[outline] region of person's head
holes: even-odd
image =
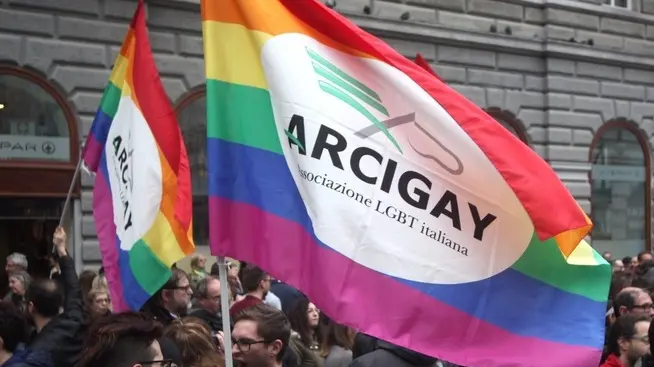
[[[289,321],[283,313],[272,306],[261,303],[246,309],[235,316],[232,334],[233,346],[232,350],[234,359],[249,366],[266,366],[275,361],[281,361],[288,346],[291,332],[291,327]]]
[[[6,259],[6,263],[5,270],[8,275],[17,272],[23,271],[27,271],[28,267],[28,263],[27,259],[25,255],[20,253],[11,253]]]
[[[187,317],[175,320],[168,326],[164,330],[164,336],[174,342],[181,354],[182,366],[204,367],[211,367],[224,365],[224,361],[218,351],[218,347],[211,333],[202,320],[192,317]]]
[[[99,289],[108,290],[108,284],[106,276],[103,274],[98,274],[98,276],[97,276],[92,280],[91,289]]]
[[[109,292],[103,289],[93,289],[88,292],[87,299],[89,310],[93,316],[103,316],[111,311],[111,301],[110,297]]]
[[[231,276],[238,278],[239,270],[239,266],[237,263],[233,262],[229,262],[227,263],[228,269],[228,275]]]
[[[217,313],[220,311],[221,303],[221,284],[219,280],[211,276],[207,276],[198,282],[195,296],[200,306],[206,310],[213,313]]]
[[[322,340],[320,348],[320,352],[321,356],[326,357],[329,353],[331,346],[338,346],[347,350],[352,350],[356,333],[354,330],[346,326],[330,320],[322,330]]]
[[[297,332],[302,340],[307,346],[311,346],[314,342],[317,335],[315,334],[319,322],[320,312],[314,304],[309,301],[305,296],[295,301],[294,305],[288,313],[289,320],[293,330]]]
[[[624,315],[617,318],[610,330],[607,339],[607,353],[623,358],[631,362],[631,365],[641,357],[649,353],[649,338],[648,333],[650,325],[650,318],[646,316],[630,315]]]
[[[185,315],[187,311],[191,296],[193,293],[188,276],[183,270],[177,268],[173,268],[171,277],[169,279],[160,290],[153,295],[153,300],[168,311],[179,316]]]
[[[611,252],[605,251],[602,255],[605,260],[610,261],[612,259],[612,255]]]
[[[625,270],[625,267],[623,262],[621,261],[623,260],[616,259],[611,262],[612,267],[612,271],[615,273],[616,272],[621,272]]]
[[[271,285],[271,277],[260,268],[253,265],[249,265],[242,271],[242,284],[244,291],[250,293],[255,292],[259,292],[263,297],[267,294],[270,289]]]
[[[94,280],[97,276],[96,272],[92,270],[84,270],[79,276],[79,282],[80,288],[82,295],[86,295],[89,293],[93,286],[93,282]]]
[[[31,277],[26,271],[22,271],[12,273],[9,277],[9,287],[12,293],[20,296],[24,296],[31,282]]]
[[[162,354],[161,348],[157,339],[162,337],[162,325],[143,314],[127,312],[124,313],[113,314],[99,320],[91,326],[86,340],[78,367],[133,367],[137,366],[150,367],[168,366]]]
[[[642,262],[650,261],[654,260],[654,256],[650,252],[646,251],[642,251],[644,252],[639,253],[637,257],[639,263],[644,263]]]
[[[19,344],[25,341],[27,324],[22,314],[14,305],[9,302],[0,302],[0,348],[6,352],[13,353]]]
[[[191,258],[190,265],[193,270],[205,270],[206,263],[206,259],[204,255],[198,254],[196,255],[195,255]]]
[[[623,265],[624,263],[625,268],[631,268],[637,265],[637,259],[627,256],[622,259]]]
[[[654,311],[651,297],[647,292],[640,288],[632,287],[627,287],[618,292],[613,301],[613,306],[616,317],[618,317],[629,314],[640,316],[646,316],[650,318],[654,316]]]
[[[30,315],[34,318],[40,317],[48,319],[53,318],[59,314],[63,306],[64,300],[64,295],[62,291],[59,287],[56,281],[49,279],[36,279],[30,283],[30,284],[25,295],[25,299],[27,303],[27,309]]]

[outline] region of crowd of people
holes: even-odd
[[[233,262],[228,264],[227,284],[222,284],[218,277],[218,263],[206,270],[206,259],[201,255],[193,256],[189,273],[173,266],[171,277],[138,312],[113,313],[107,283],[103,272],[85,271],[78,276],[66,248],[66,233],[59,227],[53,237],[56,255],[50,277],[32,279],[26,257],[18,253],[10,254],[6,263],[10,291],[0,303],[0,367],[134,367],[192,367],[225,366],[224,339],[221,311],[221,287],[226,286],[229,297],[233,362],[238,367],[328,367],[407,366],[452,367],[456,366],[364,334],[332,320],[298,290],[251,264]],[[606,315],[606,344],[600,367],[617,367],[654,366],[648,341],[654,336],[654,325],[650,326],[654,311],[651,293],[654,289],[654,260],[651,253],[643,252],[636,257],[613,260],[609,252],[603,255],[613,266],[613,275]]]

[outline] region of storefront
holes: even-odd
[[[331,0],[324,2],[383,39],[409,58],[420,52],[448,84],[480,106],[550,163],[596,225],[592,243],[600,250],[611,250],[615,256],[632,255],[651,246],[652,233],[651,162],[651,138],[654,131],[654,57],[654,18],[649,2],[602,0],[541,2],[533,0],[459,0],[425,1]],[[43,223],[45,233],[57,218],[79,155],[80,146],[90,125],[136,2],[129,0],[60,0],[56,2],[9,0],[0,4],[0,113],[0,200],[12,204],[0,211],[0,243],[12,243],[5,251],[10,251],[20,240],[3,236],[2,228],[17,228],[7,218],[30,218],[31,223]],[[201,247],[208,242],[208,225],[206,217],[205,121],[201,27],[198,0],[147,0],[152,47],[165,86],[179,116],[192,164],[196,241]],[[84,173],[67,221],[79,267],[100,264],[91,210],[92,178]],[[43,212],[25,214],[26,206]]]

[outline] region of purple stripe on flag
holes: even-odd
[[[128,311],[129,309],[123,297],[123,287],[121,277],[121,272],[118,266],[119,262],[119,246],[114,218],[113,205],[111,191],[106,174],[106,163],[102,159],[101,166],[96,175],[93,194],[93,209],[97,235],[99,240],[101,253],[106,277],[109,285],[109,289],[114,312]]]
[[[336,320],[397,344],[412,345],[413,349],[429,355],[438,355],[437,350],[448,350],[449,362],[480,367],[497,365],[483,356],[494,356],[494,359],[505,361],[507,366],[533,365],[534,361],[546,360],[549,367],[568,367],[571,359],[584,366],[596,365],[602,351],[592,348],[562,344],[531,337],[519,336],[452,307],[380,273],[365,267],[321,244],[299,224],[263,211],[254,206],[212,196],[209,200],[209,215],[215,223],[210,228],[212,253],[229,255],[244,261],[254,263],[306,293],[319,307]],[[459,348],[462,341],[479,346],[474,350]],[[514,352],[518,348],[524,351],[518,355]],[[519,357],[529,356],[528,361]]]
[[[83,159],[86,166],[91,172],[97,172],[98,166],[102,155],[103,149],[103,145],[99,143],[96,139],[94,135],[88,135],[84,148],[83,153]]]

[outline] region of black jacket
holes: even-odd
[[[50,353],[55,367],[71,367],[77,364],[83,347],[84,331],[84,320],[82,300],[77,274],[74,267],[73,259],[67,255],[58,259],[61,272],[61,280],[65,294],[64,312],[52,320],[38,333],[33,336],[27,348],[38,352],[41,351]]]
[[[196,317],[202,320],[211,331],[214,334],[218,332],[223,330],[222,322],[222,318],[218,314],[210,312],[204,309],[200,308],[201,309],[193,310],[188,316]]]
[[[363,355],[355,359],[350,365],[350,367],[378,367],[382,366],[403,367],[428,367],[437,366],[437,360],[435,359],[402,347],[396,346],[381,340],[377,340],[377,349],[369,353]]]

